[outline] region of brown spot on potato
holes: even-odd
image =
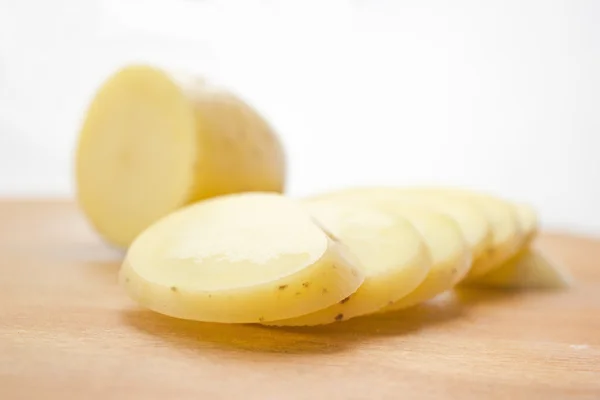
[[[339,304],[343,304],[347,302],[351,298],[351,294],[350,296],[348,296],[340,301]]]
[[[172,292],[177,292],[178,290],[179,289],[175,286],[171,286],[170,289]]]
[[[303,282],[302,285],[303,287],[308,288],[310,286],[310,282]]]
[[[285,290],[288,286],[289,285],[286,284],[278,286],[278,289],[281,290]]]
[[[259,322],[264,322],[264,316],[263,318],[262,316],[258,318]]]
[[[130,278],[128,276],[126,279],[125,277],[125,282],[128,283],[130,282]]]
[[[301,295],[301,292],[296,292],[295,295],[297,296]]]
[[[451,274],[452,273],[454,275],[458,273],[456,272],[458,272],[456,268],[452,268]]]
[[[323,288],[322,290],[322,294],[327,294],[328,293],[328,289],[327,288]]]
[[[393,305],[394,303],[394,301],[390,301],[389,300],[388,305]]]
[[[344,315],[341,313],[337,315],[336,314],[335,319],[337,321],[341,321],[343,319]]]

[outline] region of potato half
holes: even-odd
[[[367,207],[351,207],[334,203],[307,203],[306,207],[325,229],[340,239],[359,260],[364,269],[365,279],[356,292],[331,306],[313,313],[290,319],[267,322],[266,325],[291,326],[306,326],[326,324],[372,313],[413,291],[426,278],[431,266],[430,253],[418,231],[406,220],[392,213],[377,210]]]
[[[358,263],[342,244],[331,238],[315,224],[310,214],[297,202],[274,193],[248,193],[222,196],[187,206],[158,220],[138,236],[129,248],[118,279],[129,295],[143,306],[160,313],[179,318],[211,322],[236,323],[252,323],[284,319],[310,313],[337,303],[355,292],[363,281],[364,276]]]
[[[106,80],[95,95],[87,111],[79,136],[76,152],[76,192],[81,207],[93,226],[107,241],[119,247],[127,247],[138,234],[157,219],[189,203],[219,195],[247,191],[282,192],[284,188],[285,168],[284,150],[276,134],[256,111],[234,94],[198,79],[170,74],[151,66],[131,65],[118,71]]]

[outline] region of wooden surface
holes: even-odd
[[[0,399],[11,399],[311,399],[600,399],[600,241],[557,235],[545,235],[537,242],[555,259],[568,264],[577,280],[577,286],[566,292],[505,293],[473,290],[402,313],[348,321],[317,329],[282,329],[197,323],[176,320],[137,308],[115,284],[121,256],[97,238],[74,206],[61,202],[31,203],[0,201]]]

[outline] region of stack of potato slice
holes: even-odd
[[[118,277],[129,296],[143,306],[160,313],[179,318],[220,323],[257,323],[276,326],[310,326],[337,322],[371,314],[395,311],[418,305],[456,287],[469,285],[500,288],[567,287],[571,278],[531,245],[538,231],[538,217],[533,207],[476,191],[437,187],[357,187],[300,199],[284,196],[285,157],[278,137],[258,113],[233,94],[202,82],[178,79],[155,68],[136,66],[124,69],[107,81],[90,106],[79,140],[76,165],[78,196],[83,211],[105,240],[128,250]]]
[[[568,276],[529,246],[537,228],[535,215],[530,208],[478,193],[439,189],[363,188],[306,199],[294,199],[273,193],[246,193],[221,196],[185,207],[163,218],[146,230],[131,244],[119,278],[131,297],[146,307],[174,317],[213,322],[253,322],[279,326],[308,326],[325,324],[371,314],[398,310],[419,304],[459,285],[480,285],[500,287],[562,287],[568,284]]]

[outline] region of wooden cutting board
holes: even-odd
[[[11,399],[329,399],[600,399],[600,241],[546,233],[537,242],[549,255],[569,266],[577,281],[575,288],[562,292],[509,293],[474,290],[440,299],[426,306],[391,315],[357,319],[320,328],[280,329],[248,325],[240,326],[188,322],[169,318],[136,307],[116,284],[116,275],[122,255],[99,240],[73,205],[65,202],[4,202],[0,204],[0,399]]]

